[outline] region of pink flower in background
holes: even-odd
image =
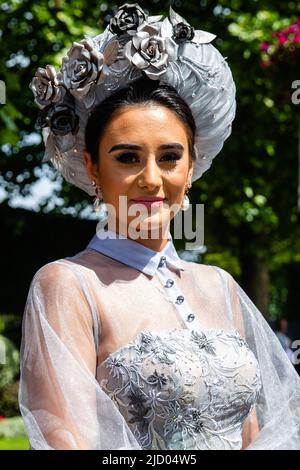
[[[296,43],[300,42],[300,32],[298,32],[295,36],[292,41],[293,44]]]
[[[269,47],[270,44],[269,43],[265,41],[264,43],[263,41],[260,45],[260,49],[264,51],[267,51]]]
[[[297,21],[284,28],[280,31],[270,31],[269,41],[267,40],[260,43],[259,47],[261,51],[262,57],[260,64],[262,68],[277,67],[280,63],[295,64],[298,60],[297,55],[299,54],[300,36],[300,16]]]
[[[276,37],[278,40],[279,45],[283,45],[287,43],[287,42],[296,43],[294,42],[299,42],[300,28],[300,18],[298,18],[296,23],[294,23],[286,27],[280,31],[271,33],[272,37]]]
[[[286,30],[287,33],[296,33],[299,29],[297,24],[295,24],[293,25],[288,27]]]
[[[288,40],[287,36],[283,33],[280,33],[278,36],[279,43],[282,45],[284,45]]]
[[[0,415],[0,422],[6,419],[5,417]]]

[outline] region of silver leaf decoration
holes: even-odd
[[[159,22],[163,16],[164,15],[158,15],[154,16],[150,16],[147,18],[147,22],[150,23]]]
[[[45,148],[45,152],[43,157],[42,162],[43,163],[50,161],[51,161],[56,153],[56,144],[54,135],[48,130],[48,136]]]
[[[95,95],[95,91],[93,86],[92,86],[89,91],[85,97],[84,102],[86,109],[88,109],[93,106],[93,105],[95,101],[96,96]]]
[[[216,35],[213,34],[205,31],[199,30],[195,30],[194,32],[194,36],[191,42],[199,44],[205,44],[209,43],[216,38]]]
[[[162,37],[172,37],[173,33],[173,29],[172,25],[167,17],[162,21],[160,33]]]
[[[173,10],[171,6],[170,5],[169,12],[169,17],[172,24],[174,25],[181,22],[187,25],[189,25],[189,23],[182,17]]]
[[[50,128],[48,127],[44,127],[46,128],[42,128],[42,133],[44,144],[46,145],[48,137],[50,132]]]

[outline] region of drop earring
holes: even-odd
[[[92,181],[92,185],[95,189],[95,192],[96,196],[93,203],[94,209],[95,212],[99,212],[101,210],[101,206],[103,203],[104,202],[100,188],[97,185],[95,181],[95,180]]]
[[[189,193],[189,188],[191,187],[191,183],[188,183],[188,184],[183,200],[181,205],[181,209],[184,211],[188,210],[188,209],[190,205],[190,201],[188,196],[187,195],[188,191]]]

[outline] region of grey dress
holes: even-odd
[[[161,252],[153,251],[130,239],[113,238],[110,233],[108,238],[102,239],[95,236],[84,250],[74,256],[51,262],[39,269],[31,283],[23,319],[19,404],[32,449],[154,450],[259,449],[299,449],[300,381],[277,338],[259,311],[229,273],[221,268],[183,260],[177,254],[170,233],[167,245]]]

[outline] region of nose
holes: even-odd
[[[157,164],[155,159],[149,158],[146,163],[143,169],[139,175],[139,186],[150,191],[152,191],[162,185],[161,171],[158,165]]]

